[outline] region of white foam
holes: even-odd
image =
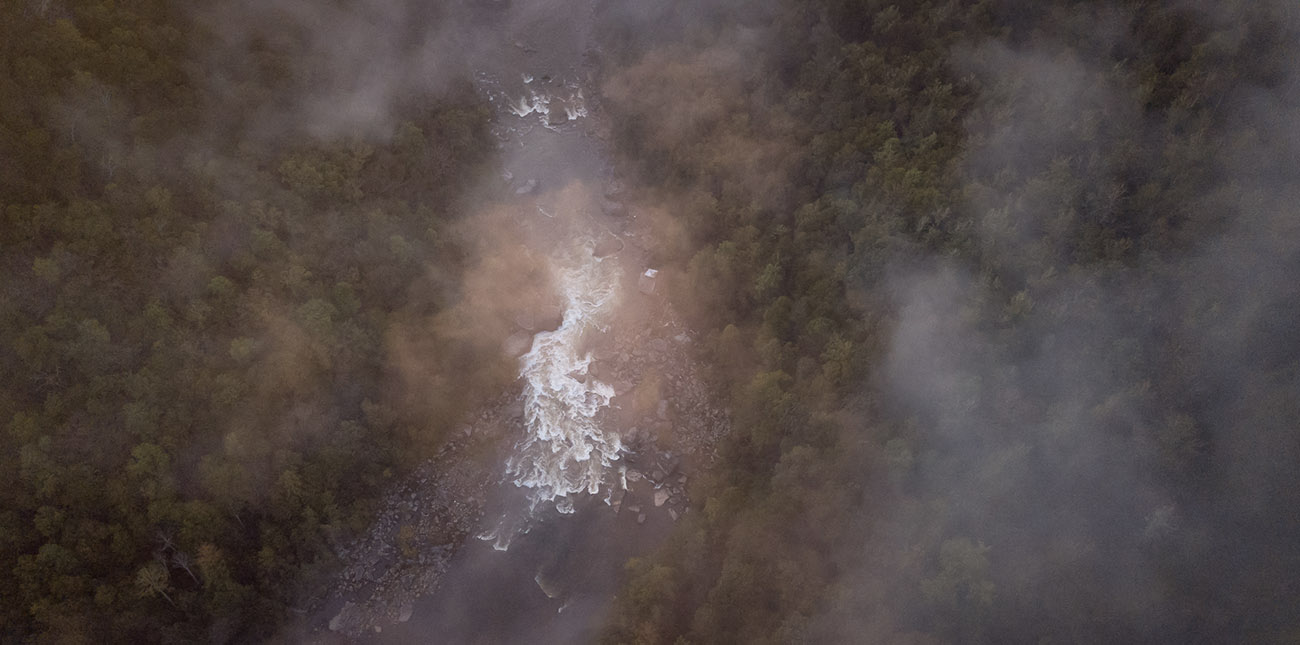
[[[508,106],[511,113],[520,118],[527,118],[535,114],[542,126],[560,132],[551,122],[552,102],[559,102],[563,107],[568,124],[590,115],[586,106],[586,101],[581,88],[577,88],[566,96],[558,94],[554,95],[529,89],[528,95],[513,99],[507,99]]]
[[[523,118],[535,113],[540,115],[544,119],[549,118],[550,110],[549,105],[550,101],[550,97],[544,94],[540,94],[536,92],[530,92],[530,97],[522,97],[512,103],[510,110],[517,116]]]
[[[611,467],[619,460],[624,448],[618,433],[600,427],[597,417],[615,395],[613,387],[588,375],[592,356],[579,350],[584,334],[606,328],[607,318],[618,297],[618,264],[593,256],[593,242],[585,242],[572,256],[562,260],[555,276],[565,303],[562,325],[555,330],[536,333],[531,350],[521,358],[521,375],[526,382],[524,392],[526,433],[505,465],[508,478],[526,493],[528,507],[527,518],[503,518],[501,524],[480,538],[493,540],[496,548],[504,550],[515,535],[525,532],[532,515],[552,507],[561,513],[574,512],[574,495],[598,493],[602,487],[618,486],[622,479]]]

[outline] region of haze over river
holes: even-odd
[[[608,331],[632,270],[628,258],[598,253],[598,240],[618,236],[602,212],[600,196],[613,178],[594,132],[599,92],[590,59],[593,2],[581,0],[486,4],[477,10],[476,33],[497,33],[499,54],[475,74],[476,87],[494,105],[494,130],[500,142],[502,192],[528,232],[530,251],[549,258],[562,318],[559,328],[538,330],[519,362],[526,429],[503,464],[503,477],[478,536],[464,544],[435,593],[417,604],[409,621],[386,628],[375,640],[395,643],[490,642],[570,643],[591,640],[616,587],[618,573],[627,557],[649,550],[672,524],[661,517],[619,516],[609,510],[609,495],[627,485],[618,468],[626,450],[623,440],[604,414],[615,393],[612,385],[590,375],[589,336]]]

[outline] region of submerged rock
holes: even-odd
[[[552,331],[559,328],[563,321],[563,309],[557,304],[548,304],[540,307],[519,312],[515,315],[514,320],[516,326],[525,331],[533,332],[546,331]]]
[[[560,595],[561,591],[556,585],[544,577],[543,572],[539,571],[535,577],[535,581],[542,592],[549,598],[555,598]]]
[[[611,234],[605,234],[595,246],[593,250],[593,255],[598,258],[601,258],[613,255],[619,252],[624,248],[625,244],[620,238]]]
[[[532,340],[532,335],[522,331],[511,335],[502,344],[502,353],[511,358],[516,358],[528,352],[531,346]]]

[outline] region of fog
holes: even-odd
[[[16,376],[0,399],[16,491],[1,514],[8,593],[22,598],[12,635],[69,642],[114,628],[127,638],[357,642],[1208,642],[1294,639],[1300,574],[1300,370],[1300,9],[1285,2],[931,2],[920,8],[869,2],[554,0],[229,0],[140,16],[53,2],[23,5],[46,41],[5,47],[0,149],[44,151],[0,170],[14,312],[0,320],[14,342],[0,357]],[[46,76],[52,89],[38,104],[23,89]]]
[[[865,510],[873,527],[847,552],[825,557],[850,564],[838,601],[814,619],[814,633],[842,642],[864,633],[888,640],[925,625],[943,639],[1007,641],[1028,639],[1185,640],[1229,634],[1243,622],[1281,619],[1250,605],[1262,593],[1249,571],[1298,572],[1288,544],[1296,535],[1295,472],[1294,402],[1269,400],[1264,410],[1254,392],[1262,378],[1273,392],[1300,386],[1286,369],[1300,353],[1292,328],[1300,269],[1296,248],[1297,69],[1273,69],[1270,85],[1223,87],[1213,117],[1250,139],[1215,141],[1212,171],[1198,183],[1197,212],[1133,220],[1131,203],[1170,160],[1165,140],[1183,124],[1147,110],[1141,78],[1114,70],[1114,52],[1133,48],[1134,15],[1122,8],[1055,10],[1051,29],[1023,37],[959,41],[950,48],[952,74],[977,87],[956,172],[967,185],[955,209],[971,214],[976,254],[963,260],[896,247],[878,259],[888,339],[864,386],[883,392],[882,416],[898,430],[890,446],[896,495]],[[241,75],[282,73],[290,91],[263,98],[245,129],[255,137],[294,129],[322,139],[390,137],[404,108],[471,83],[493,104],[499,149],[454,235],[465,247],[464,273],[442,278],[455,304],[442,314],[393,329],[387,344],[410,410],[428,419],[445,409],[422,401],[427,384],[456,379],[428,359],[449,342],[487,353],[517,331],[518,316],[555,306],[555,260],[570,241],[599,231],[599,192],[620,164],[631,211],[652,234],[644,255],[684,285],[699,243],[739,219],[700,220],[739,194],[759,210],[743,215],[759,230],[785,223],[800,194],[798,141],[807,127],[786,111],[764,64],[774,36],[757,19],[766,9],[709,2],[688,19],[638,3],[519,2],[500,7],[384,1],[338,6],[288,1],[227,6],[201,15],[221,27],[212,49],[215,92],[237,94]],[[419,642],[424,628],[503,642],[589,640],[615,587],[617,564],[605,563],[590,607],[556,615],[554,636],[529,619],[555,611],[528,583],[539,561],[583,547],[596,559],[636,551],[591,545],[592,533],[612,530],[587,516],[585,532],[552,523],[509,556],[470,543],[435,596],[394,642]],[[546,132],[547,118],[504,110],[543,76],[582,90],[594,110],[607,101],[625,121],[607,124],[622,147],[611,151],[584,134]],[[672,190],[646,188],[687,148],[703,150],[713,183],[677,182]],[[677,293],[676,304],[685,311],[706,312],[733,287],[721,275]],[[1137,252],[1098,232],[1149,233],[1165,226],[1172,241],[1161,256]],[[269,72],[244,55],[263,47],[296,49],[300,67]],[[1212,25],[1240,20],[1211,8],[1191,9]],[[522,603],[514,609],[467,605],[501,596]],[[600,66],[597,43],[626,39]],[[1080,262],[1095,244],[1110,265]],[[914,565],[900,565],[912,547],[931,554]],[[911,590],[881,599],[878,589],[892,583]],[[1185,221],[1197,222],[1197,236],[1179,238]],[[511,195],[532,181],[537,198]],[[1219,610],[1192,616],[1187,605]]]
[[[1061,50],[1048,33],[1029,43],[981,42],[961,45],[956,64],[985,89],[975,109],[963,171],[975,184],[968,207],[979,217],[980,268],[940,258],[908,262],[891,270],[890,293],[896,310],[887,361],[874,371],[891,393],[891,411],[911,424],[903,437],[916,460],[905,487],[912,498],[942,500],[937,512],[917,517],[901,507],[891,522],[987,547],[962,574],[991,581],[992,598],[965,597],[961,602],[1001,618],[987,634],[959,624],[951,634],[997,642],[1030,638],[1184,641],[1225,637],[1246,625],[1262,630],[1285,619],[1266,598],[1289,592],[1262,587],[1259,570],[1294,578],[1296,559],[1283,544],[1297,535],[1294,507],[1296,445],[1291,404],[1253,399],[1262,381],[1282,392],[1300,387],[1293,370],[1276,369],[1295,360],[1294,310],[1297,263],[1295,153],[1296,70],[1288,67],[1272,87],[1234,86],[1218,105],[1221,119],[1250,126],[1251,140],[1218,142],[1213,175],[1200,185],[1202,210],[1185,216],[1221,223],[1210,236],[1180,240],[1171,256],[1116,254],[1117,265],[1102,272],[1075,263],[1078,227],[1143,225],[1119,220],[1121,203],[1135,198],[1122,170],[1095,163],[1114,147],[1137,143],[1142,164],[1159,165],[1164,124],[1144,116],[1135,79],[1113,76],[1101,55],[1125,44],[1127,15],[1085,16],[1100,25],[1093,50]],[[927,605],[894,606],[895,615],[926,616]],[[1026,184],[1006,185],[1004,176],[1030,177]],[[1215,608],[1209,613],[1190,613],[1188,606]]]

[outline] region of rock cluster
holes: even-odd
[[[648,504],[653,504],[653,508],[664,508],[674,522],[687,510],[689,503],[686,488],[688,476],[680,470],[681,462],[669,452],[651,452],[647,455],[633,454],[627,457],[621,474],[627,484],[625,489],[617,490],[610,495],[610,504],[616,513],[628,512],[637,514],[638,522],[644,522],[644,510],[651,508]]]
[[[692,355],[693,338],[680,324],[669,306],[661,304],[659,321],[615,336],[611,345],[594,353],[596,360],[590,368],[592,375],[613,385],[617,395],[610,413],[622,423],[615,423],[633,454],[644,452],[648,444],[655,444],[690,459],[692,467],[707,467],[715,460],[718,440],[730,430],[729,414],[713,404]],[[651,373],[658,375],[658,399],[651,410],[638,410],[636,402],[628,399]]]
[[[522,431],[522,408],[515,397],[507,397],[480,413],[472,424],[462,427],[434,458],[424,463],[385,496],[379,513],[368,532],[353,543],[337,550],[344,567],[337,577],[328,601],[339,607],[328,623],[329,630],[356,636],[387,624],[409,620],[416,599],[434,590],[460,545],[481,524],[487,488],[494,480],[495,471],[469,457],[475,445],[498,440],[504,432]]]

